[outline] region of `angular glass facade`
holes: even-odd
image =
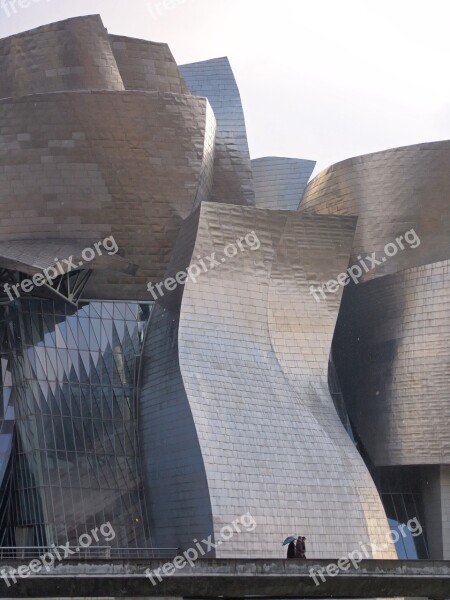
[[[409,467],[397,467],[377,468],[372,466],[372,473],[383,503],[391,530],[398,533],[398,538],[395,542],[397,552],[399,559],[427,559],[431,558],[427,537],[428,536],[426,515],[424,511],[426,487],[425,482],[428,469],[419,466]],[[409,529],[403,526],[410,522]],[[397,538],[397,534],[393,534],[393,538]]]
[[[148,545],[145,505],[142,493],[137,433],[136,381],[144,328],[151,311],[151,305],[135,303],[95,302],[80,305],[78,309],[64,302],[32,299],[2,308],[2,329],[4,341],[2,352],[3,377],[8,379],[10,386],[4,386],[4,393],[13,395],[16,424],[12,455],[15,467],[9,496],[11,500],[8,523],[3,523],[3,536],[22,546],[61,543],[76,539],[82,534],[109,521],[114,524],[116,537],[113,543],[122,548]],[[9,352],[16,355],[12,368],[7,369]]]
[[[410,529],[401,526],[415,519],[420,526],[425,522],[422,505],[422,498],[421,494],[396,493],[392,494],[382,494],[381,496],[387,515],[389,524],[393,532],[398,531],[398,538],[395,542],[397,552],[399,559],[430,559],[425,535],[419,532],[419,527],[415,526],[415,523],[411,523]]]

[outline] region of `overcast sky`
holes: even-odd
[[[0,38],[51,22],[80,15],[100,13],[109,32],[169,43],[178,64],[227,55],[230,59],[242,96],[252,158],[268,155],[297,157],[318,160],[318,170],[348,157],[398,146],[450,138],[450,0],[228,0],[1,0],[6,8],[0,8]],[[11,4],[17,5],[15,14]]]

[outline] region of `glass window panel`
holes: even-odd
[[[94,319],[98,319],[102,317],[101,316],[102,304],[98,302],[94,302],[90,303],[90,316],[94,318]]]
[[[36,486],[35,493],[22,494],[27,513],[34,513],[34,536],[45,541],[45,535],[62,535],[79,528],[81,533],[85,532],[86,516],[94,523],[96,513],[103,513],[124,518],[119,504],[111,502],[119,490],[125,507],[128,497],[135,493],[137,484],[136,461],[136,435],[134,417],[129,404],[134,397],[135,356],[139,350],[140,342],[136,320],[150,310],[132,303],[92,303],[77,310],[63,302],[38,301],[23,307],[23,338],[30,348],[22,364],[14,359],[17,372],[24,365],[28,384],[19,401],[22,422],[27,423],[26,438],[27,453],[21,463],[23,467],[16,475],[20,481],[17,492]],[[62,496],[53,495],[54,507],[47,507],[50,522],[45,524],[39,495],[43,486],[51,483],[56,490],[67,490]],[[8,377],[12,387],[17,374],[12,379],[8,361],[2,358],[2,381],[4,386]],[[82,489],[99,490],[100,486],[108,492],[104,499],[102,494],[82,493]],[[0,347],[10,351],[2,340],[5,336],[0,324]],[[11,324],[8,334],[14,342],[16,333]],[[8,389],[6,385],[3,395],[6,399]],[[37,456],[38,448],[45,450]],[[102,461],[101,474],[98,461]]]
[[[113,318],[113,310],[114,308],[113,303],[104,302],[103,304],[102,302],[102,318],[105,320],[112,320]]]
[[[101,331],[101,321],[98,319],[91,319],[90,324],[90,351],[100,351]]]
[[[44,337],[44,345],[48,347],[55,347],[56,345],[55,324],[53,315],[49,315],[45,314],[47,315],[43,315]]]
[[[55,333],[56,347],[59,348],[66,348],[67,346],[67,327],[65,322],[59,322],[55,327]]]
[[[126,304],[118,302],[114,302],[114,317],[116,321],[125,320],[126,316]]]
[[[420,504],[420,495],[405,494],[403,498],[409,519],[409,528],[411,531],[412,538],[418,558],[428,559],[429,557],[424,529],[424,524],[425,522],[422,515],[422,511],[418,508],[418,504]]]

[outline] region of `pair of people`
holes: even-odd
[[[306,559],[306,537],[302,536],[298,536],[296,542],[292,541],[289,543],[287,551],[287,559],[291,558]]]

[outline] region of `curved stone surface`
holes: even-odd
[[[360,281],[365,281],[401,270],[444,260],[450,257],[450,213],[448,199],[450,192],[450,140],[398,148],[350,159],[332,166],[312,180],[305,191],[300,210],[312,210],[321,214],[355,215],[359,218],[350,262],[356,265],[359,256],[370,256],[375,252],[383,257],[385,244],[395,242],[397,237],[414,228],[421,241],[420,247],[413,249],[407,247],[369,273],[364,273]]]
[[[255,193],[255,203],[258,208],[285,210],[294,210],[298,208],[305,189],[316,163],[308,160],[279,157],[263,157],[251,161]]]
[[[150,91],[155,90],[163,92],[182,94],[190,94],[188,89],[168,45],[164,43],[159,43],[122,36],[110,35],[109,39],[125,88],[129,90],[145,90]]]
[[[97,274],[86,289],[86,297],[108,299],[120,298],[149,299],[146,285],[149,280],[160,281],[166,269],[182,220],[189,215],[195,203],[209,195],[212,174],[215,121],[207,100],[190,96],[149,92],[68,92],[0,101],[0,235],[3,240],[32,239],[65,239],[68,235],[85,249],[113,234],[119,248],[119,254],[141,269],[134,278]]]
[[[357,286],[345,294],[334,341],[334,354],[352,421],[375,466],[426,464],[450,464],[450,403],[449,399],[450,379],[450,260],[407,270]]]
[[[358,453],[340,421],[328,391],[327,362],[340,300],[337,294],[333,304],[317,304],[309,293],[309,285],[319,276],[325,280],[337,269],[346,268],[355,228],[354,219],[263,210],[205,202],[200,209],[198,229],[194,214],[186,223],[169,273],[173,274],[204,257],[215,251],[218,266],[186,284],[180,309],[179,289],[159,302],[160,319],[151,322],[144,351],[141,405],[146,425],[144,454],[147,458],[147,481],[152,481],[153,509],[158,516],[152,528],[154,542],[163,545],[170,539],[183,546],[210,529],[218,542],[221,528],[249,511],[258,524],[254,532],[241,532],[216,549],[216,556],[281,556],[280,533],[302,532],[311,539],[308,547],[316,558],[348,553],[363,541],[381,543],[388,525],[377,491]],[[224,248],[253,231],[261,247],[226,259]],[[389,549],[373,555],[395,558],[395,551]]]
[[[109,41],[108,35],[99,15],[84,17],[78,17],[47,25],[0,40],[0,98],[23,96],[31,94],[71,90],[89,89],[96,90],[125,90]]]
[[[245,124],[245,119],[238,87],[228,59],[224,57],[180,66],[181,72],[191,92],[196,95],[207,97],[212,107],[217,120],[217,131],[214,185],[211,200],[233,204],[254,205],[254,197],[253,180]]]

